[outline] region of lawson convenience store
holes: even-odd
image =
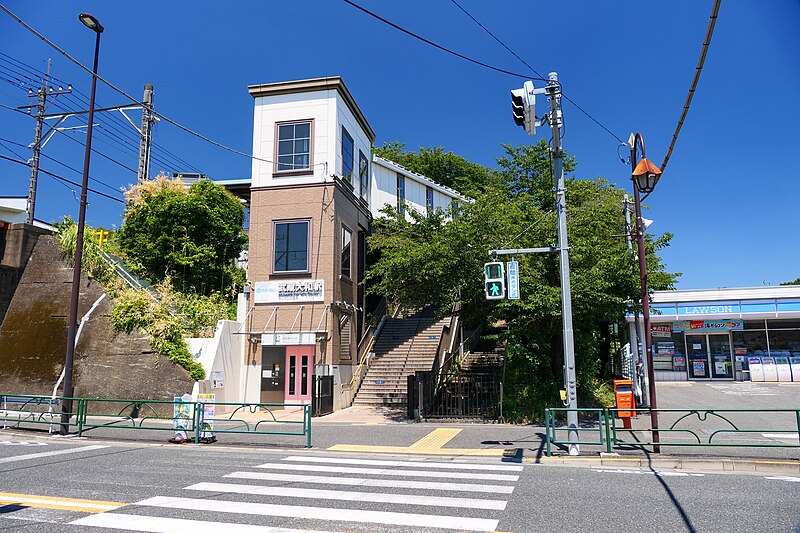
[[[661,291],[653,292],[651,307],[651,331],[655,381],[718,380],[800,381],[800,286],[763,286],[765,287]],[[634,318],[631,314],[628,319],[632,347],[638,343]]]

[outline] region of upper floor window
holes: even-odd
[[[282,172],[304,170],[309,170],[311,167],[311,120],[291,123],[283,123],[277,124],[277,133],[278,139],[276,172]]]
[[[397,185],[396,189],[397,203],[397,209],[399,213],[404,214],[405,212],[405,177],[401,174],[397,173]]]
[[[292,272],[299,271],[304,272],[309,270],[309,221],[279,222],[274,223],[274,253],[273,272]]]
[[[342,165],[342,175],[345,180],[352,185],[354,158],[354,143],[353,139],[343,126],[342,128],[342,143],[341,147]]]
[[[434,195],[432,187],[426,187],[426,208],[428,216],[433,215],[434,205]]]
[[[360,194],[362,198],[366,198],[369,188],[369,163],[368,159],[363,152],[359,151],[359,174],[360,190]]]
[[[341,258],[341,275],[350,278],[351,276],[351,250],[352,232],[346,227],[342,226],[342,235]]]
[[[456,220],[458,216],[459,210],[459,202],[455,200],[454,200],[452,201],[451,202],[451,216],[452,220]]]

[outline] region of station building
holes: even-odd
[[[800,285],[762,287],[659,291],[653,293],[651,307],[651,331],[654,373],[656,381],[713,380],[766,381],[800,381]],[[633,315],[628,315],[631,346],[638,346],[637,330],[643,331],[641,320],[637,329]]]

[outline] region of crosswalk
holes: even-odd
[[[524,466],[516,464],[495,463],[394,460],[306,455],[288,456],[244,470],[231,472],[219,478],[193,484],[168,494],[151,497],[114,511],[95,514],[70,522],[75,525],[118,530],[169,533],[201,532],[218,533],[295,533],[349,531],[393,532],[398,531],[495,531]]]

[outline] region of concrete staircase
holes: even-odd
[[[430,312],[422,311],[403,318],[391,318],[387,320],[373,348],[375,355],[360,388],[353,401],[353,406],[380,406],[398,408],[407,407],[407,376],[419,371],[429,371],[433,366],[443,329],[451,318],[447,318],[437,321]]]

